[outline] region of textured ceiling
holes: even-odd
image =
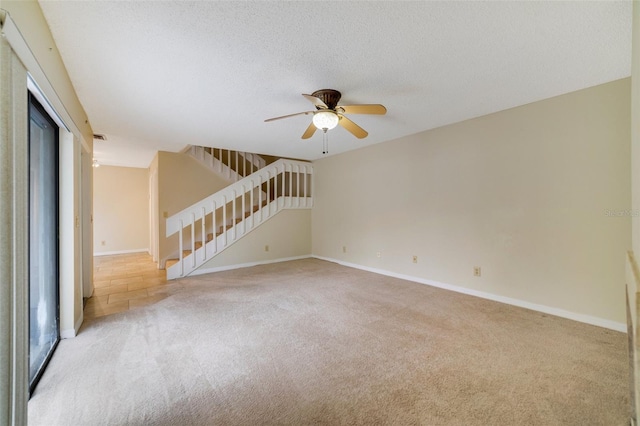
[[[331,155],[629,76],[631,57],[631,2],[478,2],[227,2],[41,1],[41,5],[77,93],[96,133],[106,134],[108,142],[95,141],[95,157],[104,164],[147,167],[157,150],[178,151],[188,144],[220,147],[304,159],[322,158],[322,132],[303,142],[300,138],[311,118],[305,115],[265,124],[263,119],[312,109],[312,105],[300,95],[322,88],[335,88],[343,93],[342,103],[383,103],[389,111],[385,116],[350,115],[351,119],[369,131],[367,139],[359,140],[340,127],[328,132]]]

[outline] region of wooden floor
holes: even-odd
[[[156,303],[182,288],[182,286],[178,281],[166,281],[166,270],[158,270],[151,256],[146,253],[136,253],[131,254],[104,256],[98,256],[94,258],[94,292],[85,305],[84,318],[89,319],[117,313],[138,307]]]

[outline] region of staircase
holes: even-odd
[[[251,153],[222,149],[190,145],[184,152],[197,160],[205,166],[227,180],[235,182],[259,170],[266,166],[266,161],[259,155]]]
[[[179,258],[173,261],[168,260],[166,265],[167,279],[185,277],[213,258],[254,229],[284,209],[310,209],[313,203],[312,192],[313,167],[311,163],[293,160],[281,159],[240,179],[231,185],[170,217],[166,220],[166,237],[178,233],[179,249]],[[216,157],[211,153],[203,151],[211,156],[201,155],[209,161]]]

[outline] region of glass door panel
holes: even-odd
[[[30,332],[29,347],[29,369],[30,389],[33,390],[59,340],[58,247],[58,128],[37,101],[30,95],[29,104],[29,242],[29,325]]]

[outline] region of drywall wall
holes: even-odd
[[[640,1],[633,1],[632,36],[631,115],[631,140],[632,206],[632,247],[626,259],[626,271],[628,322],[628,332],[630,359],[631,416],[630,424],[637,424],[637,412],[640,405],[640,364],[638,334],[638,312],[640,308],[640,301],[638,295],[640,275],[636,257],[640,256],[640,115]]]
[[[314,255],[466,289],[553,308],[623,325],[625,321],[624,286],[624,253],[631,245],[631,220],[627,213],[631,206],[630,171],[630,79],[624,79],[324,159],[315,162],[315,198],[312,216],[312,238]],[[481,277],[473,277],[474,266],[481,267]]]
[[[111,166],[102,166],[94,169],[94,197],[93,201],[94,235],[94,255],[110,254],[149,250],[149,169]]]
[[[51,86],[75,125],[81,133],[78,137],[82,136],[84,144],[90,149],[93,141],[92,137],[93,132],[85,112],[77,96],[43,14],[37,1],[30,0],[26,1],[22,0],[14,1],[0,0],[0,8],[7,10],[27,43],[31,52],[36,59],[39,66],[46,76],[47,82],[37,81],[42,88]],[[44,93],[48,96],[54,96],[54,94]],[[33,74],[34,70],[27,70]]]
[[[217,256],[205,263],[197,272],[201,273],[213,269],[224,268],[230,266],[259,263],[266,263],[272,261],[307,256],[311,255],[311,209],[291,209],[281,211],[253,230]]]
[[[220,177],[193,158],[186,154],[160,151],[152,162],[150,169],[153,174],[157,167],[158,207],[157,211],[158,219],[158,251],[159,267],[164,269],[164,262],[171,257],[177,257],[178,251],[178,242],[177,233],[166,238],[166,218],[175,214],[206,197],[228,186],[230,182]]]
[[[631,144],[632,192],[632,210],[634,213],[631,218],[632,222],[632,248],[636,258],[640,255],[640,2],[634,0],[633,7],[633,26],[632,49],[631,120]],[[629,284],[633,286],[633,295],[639,290],[635,284],[634,280],[629,280]],[[636,320],[636,311],[633,309],[634,321]]]

